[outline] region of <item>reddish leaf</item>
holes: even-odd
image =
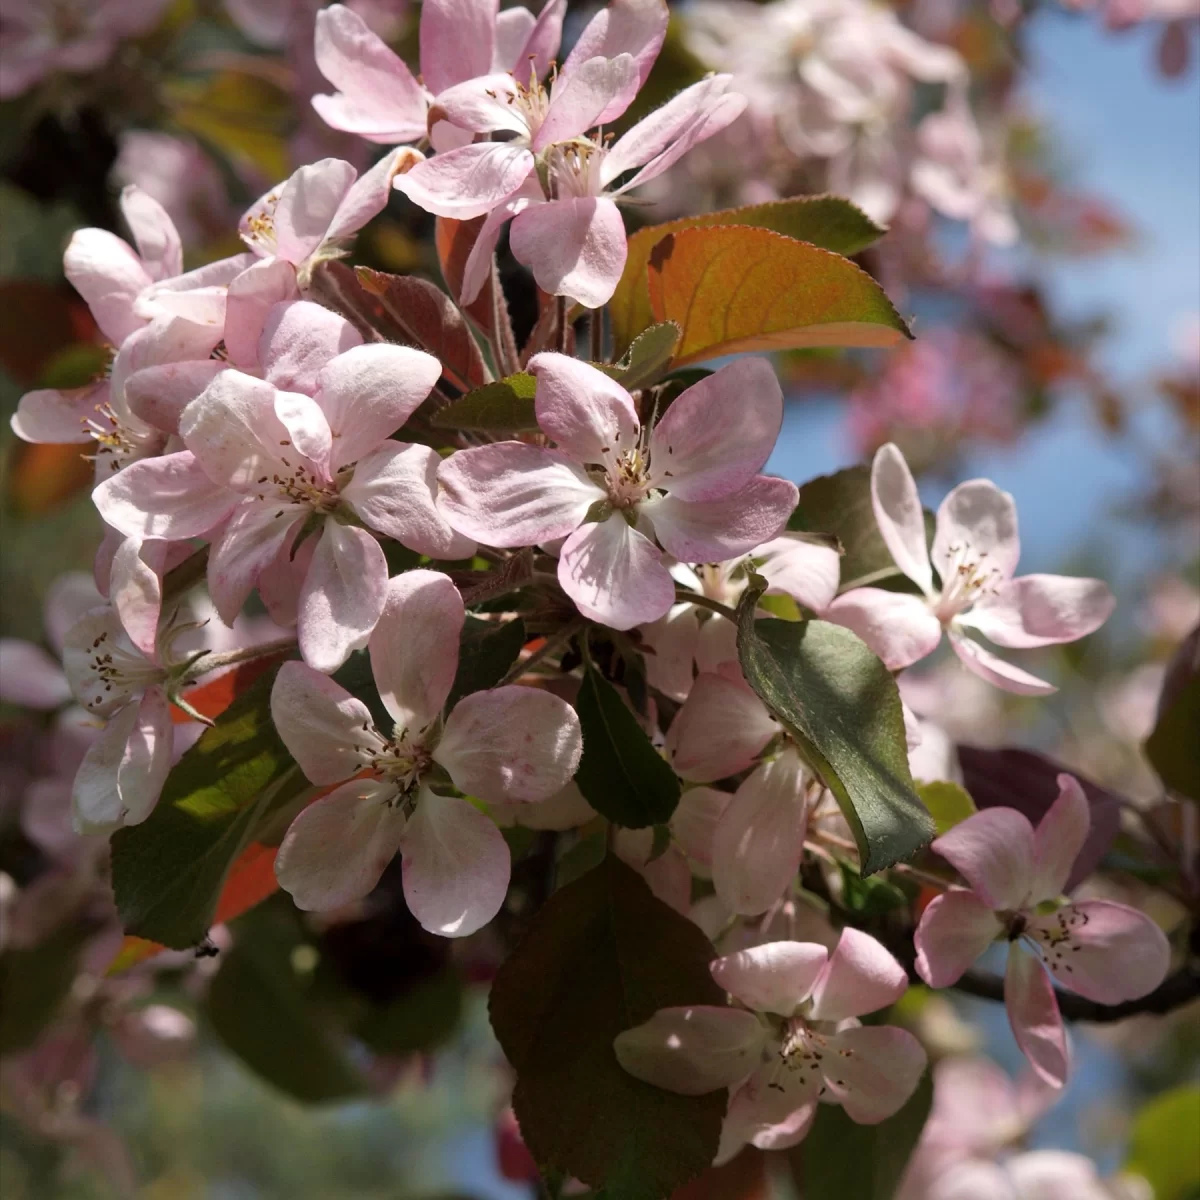
[[[648,271],[650,300],[655,321],[674,321],[684,330],[673,364],[678,366],[737,352],[826,346],[889,347],[912,335],[877,283],[867,273],[839,255],[765,229],[749,227],[712,226],[681,230],[660,241],[650,256]]]
[[[231,921],[264,900],[278,889],[279,885],[274,870],[274,862],[279,847],[266,846],[256,842],[247,846],[232,866],[217,904],[214,920],[216,924]]]
[[[436,247],[444,281],[456,301],[461,292],[466,263],[485,218],[479,217],[465,222],[439,216],[436,220],[435,235]],[[488,279],[477,298],[463,309],[489,337],[494,331],[492,281]]]
[[[94,471],[91,461],[84,456],[87,447],[79,445],[32,444],[19,442],[12,447],[12,463],[8,479],[8,499],[14,511],[22,517],[42,516],[92,486]]]

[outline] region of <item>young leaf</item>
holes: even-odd
[[[353,270],[342,263],[331,260],[320,263],[313,273],[311,288],[314,297],[349,319],[367,338],[415,346],[440,359],[445,377],[456,389],[465,392],[488,383],[492,378],[475,338],[455,303],[439,287],[419,277],[393,275],[361,267]]]
[[[470,431],[497,435],[536,431],[538,427],[534,407],[535,379],[527,373],[521,372],[477,388],[436,412],[430,422],[438,428]]]
[[[811,480],[800,488],[798,505],[787,527],[793,531],[834,534],[843,548],[841,563],[841,590],[876,584],[900,574],[879,532],[872,505],[870,485],[870,468],[859,465]]]
[[[226,1046],[267,1082],[301,1102],[314,1103],[342,1099],[366,1091],[366,1082],[349,1058],[348,1047],[337,1024],[310,996],[310,979],[297,969],[295,951],[301,944],[295,922],[289,914],[268,905],[237,925],[233,947],[222,956],[220,967],[209,988],[205,1008],[210,1024]]]
[[[747,226],[769,230],[841,255],[854,255],[885,232],[850,202],[835,196],[810,196],[792,198],[683,218],[638,230],[629,239],[626,265],[610,306],[611,324],[616,354],[623,353],[636,336],[654,321],[648,289],[647,267],[655,246],[671,233],[704,226]]]
[[[145,822],[118,831],[112,838],[112,885],[125,931],[179,950],[200,943],[213,923],[226,877],[263,818],[308,786],[274,729],[269,713],[269,696],[275,673],[274,669],[238,698],[173,768],[156,808]]]
[[[649,260],[648,277],[651,308],[656,321],[677,321],[683,331],[674,361],[678,366],[739,352],[812,347],[891,347],[912,335],[876,281],[846,258],[765,229],[714,226],[688,229],[669,235],[656,245]]]
[[[1144,744],[1146,756],[1167,788],[1200,803],[1200,752],[1197,748],[1196,732],[1200,727],[1200,653],[1197,649],[1197,637],[1194,632],[1182,645],[1170,664],[1167,683],[1160,699],[1156,725]]]
[[[747,589],[739,606],[738,653],[744,676],[769,709],[786,725],[807,760],[834,795],[856,838],[864,877],[907,858],[933,839],[934,824],[916,793],[909,769],[902,707],[895,681],[879,659],[847,628],[816,620],[794,622],[771,618],[756,621],[754,615],[762,580]]]
[[[515,663],[526,640],[524,621],[518,618],[502,623],[484,620],[468,615],[461,634],[458,668],[447,705],[447,712],[463,697],[472,693],[494,687]]]
[[[1200,1126],[1200,1085],[1185,1084],[1160,1095],[1145,1105],[1138,1114],[1133,1126],[1127,1170],[1144,1177],[1151,1184],[1155,1200],[1193,1200],[1200,1192],[1200,1157],[1196,1153],[1196,1131]]]
[[[918,794],[933,818],[939,835],[946,833],[950,828],[974,814],[977,810],[969,793],[960,785],[951,781],[933,781],[917,783]]]
[[[619,383],[628,391],[634,391],[659,381],[666,373],[680,336],[680,326],[673,322],[667,322],[662,324],[652,325],[637,336],[619,362],[611,365],[598,365],[601,370]]]
[[[694,1097],[678,1095],[637,1080],[619,1067],[612,1044],[617,1034],[648,1019],[660,1007],[691,1004],[720,1005],[725,999],[707,971],[714,951],[699,929],[653,896],[642,878],[611,853],[599,866],[552,895],[533,920],[526,935],[496,975],[489,1004],[492,1026],[518,1078],[512,1101],[526,1143],[539,1163],[558,1168],[620,1200],[660,1200],[708,1166],[715,1155],[726,1102],[724,1090]]]
[[[788,1154],[796,1182],[806,1200],[893,1200],[932,1106],[933,1090],[930,1076],[927,1071],[911,1098],[897,1114],[876,1125],[860,1125],[851,1120],[840,1106],[819,1105],[814,1124],[803,1142]]]
[[[583,733],[583,756],[574,781],[593,808],[614,823],[631,829],[667,822],[679,802],[680,782],[671,768],[653,746],[644,730],[614,687],[593,670],[588,669],[575,702]]]

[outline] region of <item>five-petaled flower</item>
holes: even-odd
[[[278,733],[308,779],[318,785],[341,784],[305,809],[290,826],[275,861],[278,878],[302,909],[326,911],[369,894],[398,849],[402,853],[403,889],[409,908],[427,930],[447,936],[467,936],[491,920],[504,901],[511,869],[507,843],[491,819],[453,789],[488,802],[540,802],[560,792],[574,775],[583,747],[577,714],[563,700],[541,689],[507,685],[465,696],[442,718],[457,670],[459,640],[465,614],[462,598],[446,575],[416,569],[389,580],[386,607],[368,642],[371,664],[380,699],[396,725],[388,736],[379,731],[366,705],[330,679],[300,662],[283,665],[272,690],[271,711]]]
[[[1015,1039],[1039,1075],[1051,1085],[1062,1086],[1069,1072],[1069,1054],[1064,1028],[1050,975],[1066,989],[1102,1004],[1115,1004],[1145,996],[1161,983],[1169,967],[1170,951],[1166,936],[1149,917],[1125,905],[1100,899],[1058,903],[1091,824],[1090,807],[1084,790],[1071,775],[1059,775],[1060,794],[1035,830],[1023,814],[1005,807],[988,808],[964,820],[932,843],[932,848],[956,868],[971,890],[952,889],[933,900],[925,910],[915,934],[917,972],[933,987],[952,986],[997,937],[1010,941],[1004,999]]]
[[[1074,641],[1096,630],[1110,615],[1116,601],[1101,580],[1041,574],[1013,578],[1020,552],[1016,509],[1012,496],[984,479],[965,481],[950,492],[939,508],[931,552],[927,547],[924,516],[916,485],[901,452],[891,442],[876,452],[871,475],[872,503],[880,532],[899,569],[921,589],[922,597],[871,587],[856,588],[838,597],[824,615],[858,634],[893,671],[908,666],[934,651],[945,629],[955,653],[969,670],[1007,691],[1038,696],[1056,691],[1053,686],[996,656],[967,634],[972,630],[1007,648],[1030,648]],[[940,577],[940,588],[933,585],[933,567]]]
[[[899,1027],[862,1024],[857,1018],[890,1005],[904,994],[908,981],[903,968],[879,942],[861,931],[846,927],[832,955],[821,945],[789,941],[771,942],[719,958],[710,965],[713,978],[735,999],[736,1005],[661,1008],[650,1020],[617,1036],[613,1045],[622,1067],[642,1080],[682,1094],[702,1094],[724,1087],[732,1088],[717,1161],[729,1160],[746,1142],[768,1150],[799,1143],[809,1129],[818,1101],[841,1104],[853,1121],[875,1124],[897,1112],[913,1092],[925,1067],[926,1054],[914,1036]]]
[[[452,527],[482,543],[507,548],[563,541],[558,565],[558,582],[586,617],[622,631],[664,616],[675,602],[675,584],[656,544],[682,562],[726,561],[777,535],[794,509],[799,492],[791,482],[759,474],[775,444],[782,421],[782,394],[769,362],[753,358],[731,363],[681,393],[652,431],[643,427],[629,392],[594,367],[561,354],[547,353],[532,357],[528,368],[537,378],[535,402],[538,424],[558,447],[552,450],[510,440],[458,452],[441,465],[439,506]]]

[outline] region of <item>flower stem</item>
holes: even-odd
[[[724,604],[699,593],[693,592],[683,588],[676,588],[676,602],[693,604],[708,609],[725,617],[736,624],[737,620],[737,614],[735,610]]]
[[[523,659],[519,659],[501,680],[499,686],[511,683],[566,645],[572,638],[584,628],[584,622],[578,621],[570,623],[544,639],[543,644]]]

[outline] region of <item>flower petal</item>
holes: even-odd
[[[400,810],[391,806],[397,795],[395,784],[369,779],[350,781],[309,805],[290,824],[275,859],[275,872],[282,888],[290,893],[297,907],[305,911],[328,911],[361,899],[372,891],[399,848],[406,824]]]
[[[650,685],[676,701],[685,701],[693,685],[695,656],[700,630],[694,606],[680,604],[673,607],[665,617],[641,627],[640,632],[643,647],[648,649],[644,659],[647,681]]]
[[[620,53],[613,55],[576,59],[569,70],[565,67],[551,88],[550,103],[544,119],[531,140],[531,150],[538,152],[555,143],[575,138],[605,120],[611,120],[628,108],[640,86],[638,66],[630,54]]]
[[[403,890],[409,909],[426,931],[449,937],[466,937],[488,923],[498,912],[504,901],[512,867],[508,846],[496,825],[486,816],[462,798],[435,795],[423,788],[414,813],[409,819],[402,838]]]
[[[353,183],[340,203],[323,240],[323,253],[338,252],[339,248],[386,207],[391,197],[394,178],[425,159],[421,152],[411,147],[398,147],[385,155]]]
[[[103,481],[93,492],[93,501],[105,521],[127,537],[179,540],[206,535],[230,515],[242,499],[238,494],[213,481],[190,451],[137,461]]]
[[[517,547],[533,545],[569,536],[581,523],[591,505],[606,496],[579,465],[557,452],[509,441],[456,452],[443,462],[437,475],[441,490],[437,505],[452,527],[480,543],[500,547]]]
[[[314,95],[312,105],[330,127],[358,135],[369,141],[395,144],[419,140],[426,133],[426,95],[404,62],[367,25],[356,12],[337,3],[316,13],[314,53],[316,64],[322,75],[338,90],[337,96]]]
[[[533,156],[525,147],[515,143],[480,142],[438,154],[418,164],[395,180],[394,187],[420,207],[436,215],[463,220],[485,215],[518,191],[535,166]]]
[[[116,782],[120,805],[123,812],[122,824],[128,826],[143,822],[155,807],[172,765],[173,724],[166,695],[159,686],[147,689],[136,709],[136,719],[126,743],[117,773]]]
[[[652,524],[658,540],[669,553],[683,562],[712,562],[734,558],[779,533],[796,507],[799,489],[790,481],[768,476],[757,476],[741,489],[721,499],[707,500],[688,500],[671,493],[643,504],[640,511]]]
[[[466,616],[461,596],[447,575],[423,569],[404,573],[388,580],[385,606],[369,642],[372,670],[382,703],[394,719],[398,729],[416,731],[426,728],[440,715],[454,681],[458,665],[460,633]]]
[[[134,303],[139,293],[153,282],[140,260],[129,245],[114,234],[98,228],[86,228],[75,231],[64,253],[63,266],[67,279],[86,301],[104,337],[112,344],[118,346],[132,333],[145,324],[145,320],[134,313]]]
[[[981,644],[951,628],[947,631],[951,647],[964,666],[974,674],[1005,691],[1021,695],[1048,695],[1058,691],[1056,687],[1012,665],[986,649]]]
[[[582,751],[582,734],[577,714],[564,700],[538,688],[506,686],[471,694],[458,703],[449,716],[433,758],[447,769],[457,788],[489,802],[516,800],[534,802],[547,799],[566,786],[576,772]]]
[[[478,297],[492,270],[494,254],[505,224],[531,204],[539,204],[543,202],[540,185],[535,178],[526,181],[514,196],[492,209],[485,219],[477,234],[463,269],[463,276],[458,300],[461,306],[469,305]],[[532,196],[524,194],[531,191],[537,194]]]
[[[298,452],[319,468],[321,480],[329,477],[329,457],[332,447],[332,437],[329,425],[319,405],[311,397],[299,392],[277,391],[274,400],[275,414],[286,429],[292,445]]]
[[[266,314],[256,352],[257,359],[261,364],[267,381],[278,389],[314,395],[319,387],[319,377],[328,364],[338,356],[362,344],[362,337],[355,327],[338,313],[309,301],[289,301],[275,304]]]
[[[1015,941],[1010,945],[1005,980],[1005,1003],[1011,1028],[1018,1045],[1039,1077],[1054,1088],[1061,1088],[1069,1075],[1070,1059],[1065,1030],[1050,978],[1039,960]]]
[[[498,0],[429,0],[422,8],[419,36],[419,49],[422,73],[426,84],[435,94],[461,81],[487,74],[492,68]]]
[[[438,470],[443,460],[431,447],[388,440],[376,450],[357,461],[351,481],[342,488],[341,497],[371,529],[386,536],[394,538],[410,549],[435,559],[454,560],[471,557],[475,549],[475,542],[453,530],[436,506]]]
[[[926,537],[923,509],[914,479],[899,449],[893,443],[887,443],[877,451],[872,464],[871,481],[872,504],[878,528],[896,565],[928,595],[933,592],[932,575]]]
[[[755,357],[736,360],[681,392],[652,431],[650,446],[651,474],[656,485],[664,488],[677,500],[720,500],[744,488],[758,475],[775,446],[782,423],[783,396],[773,368],[767,359]]]
[[[668,18],[667,5],[660,0],[612,0],[594,15],[578,38],[562,68],[562,74],[568,74],[588,60],[598,56],[609,58],[626,53],[632,56],[637,66],[638,87],[643,85],[666,37]],[[595,124],[612,122],[625,109],[611,106],[596,117]]]
[[[136,416],[164,432],[177,433],[181,414],[188,404],[199,396],[218,374],[227,369],[226,362],[213,359],[154,365],[133,372],[127,379],[124,390],[126,403]]]
[[[374,343],[356,347],[338,355],[320,373],[316,398],[327,418],[335,441],[330,468],[335,471],[374,450],[402,426],[430,393],[441,374],[441,363],[431,355],[411,347]]]
[[[908,976],[889,951],[872,936],[847,926],[843,931],[828,963],[812,988],[810,1013],[813,1019],[838,1021],[870,1013],[895,1003],[907,990]]]
[[[388,580],[386,558],[377,540],[364,530],[328,520],[318,542],[300,595],[297,626],[299,646],[305,662],[319,670],[331,672],[341,666],[352,651],[365,645],[384,608]]]
[[[157,637],[162,598],[162,579],[166,566],[168,543],[156,540],[144,541],[127,537],[117,549],[113,557],[110,575],[110,599],[131,642],[150,659],[157,654]]]
[[[75,832],[81,835],[107,835],[124,825],[125,812],[118,785],[118,777],[128,741],[138,721],[139,702],[134,701],[117,710],[88,749],[75,775],[71,792],[72,822]]]
[[[273,253],[297,266],[303,264],[321,245],[342,202],[358,175],[350,163],[334,158],[327,158],[299,168],[277,190],[278,199],[268,215],[274,236]],[[250,228],[250,219],[267,201],[264,197],[242,219],[241,227],[244,236]]]
[[[530,269],[538,286],[549,294],[564,296],[589,309],[599,309],[611,299],[621,278],[627,255],[627,243],[624,222],[616,203],[605,197],[584,196],[558,199],[526,209],[514,217],[510,232],[510,246],[516,259]]]
[[[567,540],[561,550],[557,573],[560,584],[586,618],[619,630],[627,630],[665,615],[675,601],[674,582],[661,560],[661,554],[651,541],[629,525],[619,512],[602,521],[581,525]]]
[[[768,593],[789,595],[799,603],[819,614],[823,614],[836,596],[840,573],[840,558],[836,549],[803,540],[799,535],[785,533],[755,547],[753,553],[760,574],[768,580]]]
[[[1074,641],[1091,633],[1103,625],[1115,608],[1115,598],[1102,580],[1051,575],[1030,575],[1010,580],[977,604],[959,620],[978,630],[994,643],[1007,648],[1028,648]]]
[[[668,823],[672,835],[693,866],[697,874],[703,878],[710,877],[716,827],[732,800],[730,793],[703,786],[685,789]]]
[[[862,1124],[876,1124],[895,1114],[912,1095],[926,1067],[926,1053],[915,1037],[906,1030],[889,1026],[862,1026],[844,1030],[829,1040],[830,1050],[822,1064],[825,1081],[831,1095],[839,1101],[852,1120]]]
[[[779,727],[755,693],[745,684],[713,673],[698,676],[685,703],[673,721],[666,738],[666,749],[673,768],[683,779],[695,782],[710,782],[739,773],[754,763],[765,746],[779,732]]]
[[[939,507],[931,557],[945,588],[963,560],[982,565],[998,573],[997,583],[1011,578],[1018,563],[1020,551],[1016,506],[1012,496],[988,480],[979,479],[964,482],[952,490]]]
[[[1067,905],[1030,923],[1029,930],[1038,943],[1043,959],[1056,979],[1071,991],[1103,1004],[1117,1004],[1149,994],[1165,979],[1170,963],[1170,946],[1160,927],[1145,914],[1122,904],[1100,900],[1087,900]]]
[[[1015,910],[1025,906],[1034,877],[1034,831],[1028,819],[1018,811],[1004,807],[990,807],[960,822],[932,843],[932,849],[955,867],[982,901],[994,910]]]
[[[384,740],[376,731],[368,708],[331,679],[301,662],[288,661],[281,666],[273,684],[270,703],[273,722],[280,737],[311,783],[329,785],[346,780],[371,764],[373,754],[383,748]]]
[[[20,399],[17,411],[12,417],[10,423],[14,433],[23,440],[32,443],[63,444],[86,444],[92,440],[92,434],[85,422],[97,419],[98,413],[109,400],[109,382],[105,380],[79,388],[63,389],[40,389],[25,393]]]
[[[259,359],[260,340],[269,314],[276,305],[300,300],[294,266],[282,258],[258,259],[230,282],[226,298],[224,341],[230,364],[240,369],[253,372],[263,365]]]
[[[183,252],[179,235],[172,220],[163,206],[145,191],[131,183],[123,189],[120,198],[122,214],[132,233],[143,266],[153,280],[162,280],[183,274]]]
[[[538,424],[566,455],[581,463],[606,464],[614,461],[624,449],[636,447],[640,426],[630,394],[616,382],[589,364],[561,353],[540,353],[530,358],[527,369],[536,379],[535,407]]]
[[[825,619],[850,629],[893,671],[909,666],[932,653],[942,640],[942,626],[924,598],[873,587],[854,588],[836,598],[824,612]]]
[[[715,981],[749,1009],[790,1017],[809,994],[818,976],[828,961],[828,951],[821,945],[791,941],[777,941],[749,948],[716,960],[709,967]]]
[[[750,915],[764,912],[778,900],[798,872],[807,824],[807,808],[804,784],[804,768],[794,750],[788,749],[776,759],[757,768],[738,789],[715,828],[712,853],[712,875],[716,893],[733,913]]]
[[[733,1007],[697,1006],[660,1008],[647,1022],[618,1034],[613,1043],[618,1062],[631,1075],[653,1085],[684,1095],[699,1095],[733,1085],[746,1078],[757,1067],[767,1038],[764,1026],[754,1014]]]
[[[71,690],[57,660],[39,645],[16,638],[0,637],[0,701],[21,707],[47,711],[57,709],[71,699]]]
[[[278,555],[290,547],[311,510],[302,505],[248,501],[238,507],[211,546],[207,572],[210,595],[222,621],[231,626],[263,572],[272,566]],[[319,530],[311,536],[320,540],[322,534]]]
[[[1091,809],[1087,797],[1078,781],[1068,773],[1058,775],[1059,795],[1036,827],[1034,841],[1035,870],[1030,892],[1030,904],[1035,905],[1045,900],[1055,899],[1065,891],[1076,860],[1086,841],[1091,828]]]
[[[722,1128],[719,1146],[713,1165],[719,1166],[731,1160],[747,1143],[763,1150],[783,1150],[799,1144],[808,1134],[819,1107],[815,1101],[800,1104],[793,1098],[788,1102],[796,1106],[782,1116],[773,1111],[773,1105],[763,1103],[765,1085],[755,1076],[742,1087],[733,1091]]]
[[[951,890],[934,898],[924,910],[914,936],[917,973],[932,987],[941,988],[953,985],[982,954],[1004,928],[991,909],[971,891]]]

